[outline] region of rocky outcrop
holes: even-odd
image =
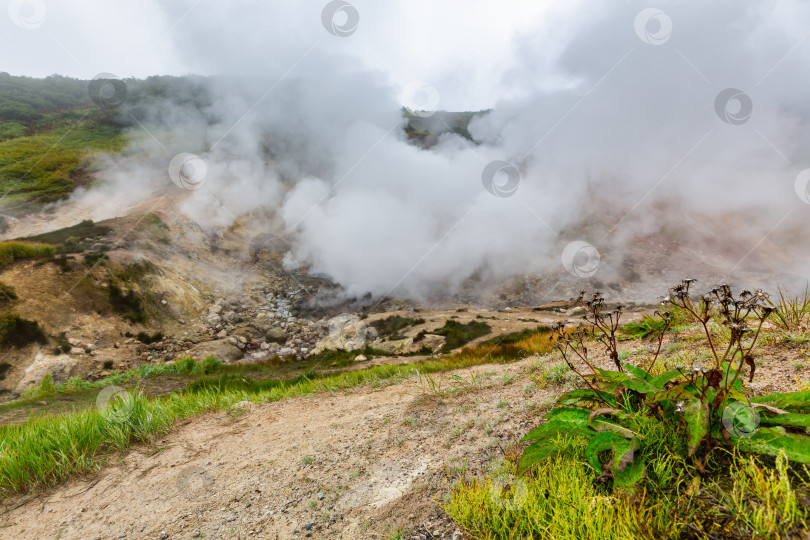
[[[25,390],[39,385],[46,373],[50,373],[55,384],[59,384],[64,382],[75,372],[78,363],[67,355],[63,355],[55,356],[44,354],[40,352],[36,356],[34,360],[26,370],[22,378],[15,388],[14,394],[21,395]]]
[[[334,317],[327,322],[327,327],[328,335],[317,344],[313,352],[317,353],[327,349],[339,349],[350,351],[361,349],[365,347],[368,330],[364,322],[357,315],[345,313]]]

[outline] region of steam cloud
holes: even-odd
[[[723,0],[709,3],[660,1],[651,12],[645,4],[587,2],[538,22],[536,31],[516,36],[512,61],[498,83],[505,98],[470,124],[477,145],[448,133],[429,151],[408,144],[403,133],[399,92],[382,72],[370,69],[347,47],[379,13],[357,2],[360,24],[356,34],[340,38],[325,32],[318,3],[302,8],[241,2],[218,3],[189,12],[175,30],[174,47],[191,71],[224,76],[200,80],[209,98],[204,109],[171,97],[138,112],[167,129],[154,132],[159,144],[142,135],[135,150],[151,152],[150,161],[133,176],[129,162],[109,167],[108,184],[84,197],[126,192],[129,201],[145,198],[153,187],[165,182],[169,158],[180,152],[198,153],[207,166],[206,182],[183,202],[182,211],[204,226],[225,227],[238,217],[269,211],[276,220],[256,223],[292,240],[285,266],[329,275],[350,293],[420,295],[457,290],[470,276],[493,283],[518,274],[565,273],[560,257],[569,242],[586,241],[602,254],[601,271],[615,274],[627,253],[646,255],[633,239],[663,230],[688,231],[691,215],[731,216],[732,226],[701,232],[722,243],[743,226],[746,246],[717,268],[717,274],[735,271],[735,262],[765,244],[774,244],[796,278],[805,279],[808,206],[795,194],[794,179],[809,166],[808,145],[810,46],[803,21],[810,20],[810,3]],[[493,173],[490,188],[508,184],[510,172],[520,174],[516,191],[503,194],[481,185],[488,164],[500,160],[514,168]],[[166,20],[177,19],[183,10],[165,4]]]

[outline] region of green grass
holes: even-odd
[[[18,299],[18,297],[15,290],[12,286],[0,281],[0,304],[9,303],[14,300]]]
[[[620,339],[628,339],[653,337],[661,333],[667,327],[667,322],[660,318],[647,316],[639,323],[631,323],[624,325],[623,330],[624,335]]]
[[[0,242],[0,269],[9,266],[15,261],[27,259],[47,258],[52,257],[56,254],[56,250],[54,246],[44,244],[25,242],[11,241],[9,242]]]
[[[460,323],[454,320],[447,320],[442,328],[434,331],[432,333],[444,336],[446,342],[441,351],[446,353],[458,348],[479,337],[489,334],[491,331],[489,324],[475,320],[468,323]]]
[[[568,447],[559,455],[542,461],[537,469],[527,476],[517,477],[510,461],[502,462],[488,474],[469,479],[464,472],[451,490],[443,509],[472,537],[485,540],[566,539],[595,539],[764,538],[770,539],[799,537],[798,533],[807,531],[807,472],[790,468],[784,455],[767,464],[751,456],[726,456],[728,464],[701,477],[674,476],[673,456],[659,450],[651,465],[649,488],[632,498],[610,494],[609,484],[598,481],[598,473],[586,463],[583,444],[561,441],[561,446]]]
[[[225,409],[240,401],[269,402],[346,390],[360,385],[394,383],[424,373],[444,372],[487,363],[505,363],[511,359],[499,357],[453,354],[434,361],[402,365],[386,365],[314,378],[303,376],[296,380],[259,387],[238,388],[226,383],[222,387],[201,385],[185,392],[149,400],[135,391],[127,403],[131,410],[122,421],[112,421],[101,411],[94,409],[74,412],[60,416],[33,418],[22,424],[0,427],[0,493],[20,492],[59,483],[74,475],[95,471],[110,452],[123,450],[133,443],[148,441],[171,428],[176,420],[204,412]],[[137,370],[141,376],[147,375],[149,370],[190,369],[193,359],[167,366],[145,366]],[[98,388],[103,382],[89,383],[72,379],[63,385],[57,386],[55,390]],[[103,380],[104,385],[124,383],[136,379],[132,372]]]
[[[807,287],[802,295],[791,296],[779,286],[778,291],[778,299],[776,303],[771,303],[778,309],[770,315],[770,319],[779,327],[783,330],[790,331],[797,331],[801,330],[807,326],[810,315],[810,289]]]
[[[90,112],[96,109],[89,109],[55,113],[33,133],[0,141],[0,206],[7,212],[23,211],[45,203],[54,202],[70,194],[77,184],[84,181],[81,177],[93,171],[93,159],[100,154],[118,152],[125,146],[125,140],[118,127],[100,123]]]
[[[670,537],[674,522],[671,511],[634,504],[631,500],[609,497],[604,487],[600,487],[594,471],[583,461],[559,458],[547,460],[536,474],[526,479],[515,477],[508,465],[493,475],[478,479],[464,479],[452,489],[445,511],[473,538],[485,540],[517,540],[553,538],[557,540],[664,538]]]
[[[183,357],[172,363],[166,364],[146,364],[139,367],[110,375],[102,379],[92,382],[73,376],[63,383],[54,386],[53,395],[67,396],[111,386],[132,384],[145,379],[169,375],[196,374],[211,374],[220,371],[242,369],[249,367],[260,369],[260,365],[243,366],[225,365],[217,357],[209,356],[198,362],[193,357]],[[43,397],[37,387],[26,393],[22,399],[0,404],[0,411],[27,405],[32,401]]]

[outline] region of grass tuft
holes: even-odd
[[[0,242],[0,269],[4,268],[19,260],[29,259],[48,258],[52,257],[56,254],[56,250],[54,246],[43,244],[26,242],[10,241],[8,242]]]

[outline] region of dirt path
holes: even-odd
[[[418,538],[460,538],[460,533],[437,505],[449,485],[446,472],[458,471],[465,458],[479,465],[502,455],[499,449],[538,421],[536,415],[549,400],[549,391],[532,388],[522,369],[531,359],[507,366],[481,366],[440,377],[444,389],[464,386],[455,375],[476,387],[449,397],[426,397],[412,380],[390,386],[262,405],[211,414],[188,421],[152,446],[140,446],[113,461],[97,474],[71,482],[30,499],[5,502],[8,509],[0,519],[0,538],[90,538],[319,538],[391,538],[399,526]]]

